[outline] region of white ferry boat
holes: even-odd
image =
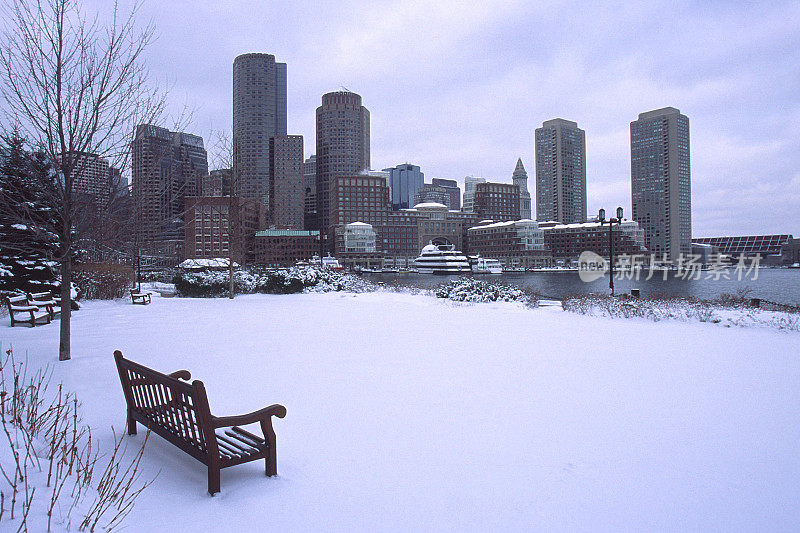
[[[455,245],[437,245],[430,243],[423,248],[419,257],[414,260],[414,265],[418,272],[422,274],[458,274],[471,272],[471,268],[467,258],[462,252],[455,250]]]
[[[478,257],[472,265],[472,272],[475,274],[502,274],[502,265],[499,260],[487,258]]]

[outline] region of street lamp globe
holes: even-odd
[[[618,221],[621,221],[623,217],[623,209],[622,207],[618,207],[616,211],[616,213]]]
[[[600,222],[603,222],[605,219],[605,209],[601,208],[599,211],[598,218]]]

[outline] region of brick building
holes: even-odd
[[[467,230],[478,223],[479,218],[477,214],[451,210],[439,203],[422,203],[411,209],[403,209],[389,214],[388,220],[386,249],[387,263],[391,266],[406,266],[418,256],[422,248],[430,242],[455,245],[456,249],[468,252]]]
[[[520,268],[532,268],[552,266],[552,253],[545,247],[544,233],[533,220],[526,219],[522,220],[485,224],[469,228],[468,232],[470,253],[479,254],[486,258],[498,259],[505,267]]]
[[[602,225],[598,222],[593,222],[570,224],[560,224],[556,222],[539,222],[538,225],[544,233],[544,242],[556,261],[570,262],[577,259],[583,251],[591,251],[606,258],[609,258],[609,231],[607,223]],[[620,225],[614,224],[613,234],[614,250],[614,255],[629,254],[649,254],[644,244],[644,232],[636,221],[623,221]]]
[[[501,221],[520,220],[520,189],[518,185],[486,182],[484,183],[476,183],[474,195],[474,204],[473,211],[478,214],[481,219],[489,219],[497,222]]]
[[[184,249],[185,258],[227,258],[232,248],[234,262],[244,264],[253,260],[253,238],[265,216],[265,211],[262,203],[254,199],[218,197],[186,197]],[[233,227],[229,229],[229,219]]]
[[[327,234],[332,237],[334,253],[338,254],[343,248],[343,240],[337,237],[337,228],[342,228],[346,225],[355,222],[370,224],[376,232],[376,247],[378,251],[384,250],[386,245],[386,230],[390,205],[390,189],[384,176],[363,174],[336,177],[331,181],[330,196],[330,226]],[[341,229],[338,235],[341,237]]]
[[[319,232],[315,230],[271,229],[256,232],[254,238],[254,263],[270,266],[291,266],[300,261],[306,261],[319,253]]]

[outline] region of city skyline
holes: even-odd
[[[186,101],[196,109],[190,131],[207,138],[211,130],[230,130],[230,69],[235,56],[256,51],[273,54],[288,65],[288,129],[305,137],[305,157],[314,147],[314,111],[322,94],[343,86],[363,96],[372,114],[372,168],[383,168],[406,162],[419,165],[426,176],[454,179],[462,186],[465,175],[483,176],[489,181],[510,182],[507,169],[520,157],[530,169],[534,160],[534,129],[544,121],[557,116],[578,122],[586,132],[588,214],[622,205],[628,213],[631,206],[629,124],[642,112],[671,105],[691,118],[693,236],[799,232],[794,214],[800,201],[800,150],[790,128],[800,111],[796,96],[800,80],[792,51],[800,45],[797,29],[800,8],[789,3],[764,6],[637,5],[621,10],[612,7],[592,7],[576,18],[573,37],[557,32],[558,8],[511,3],[489,3],[460,11],[445,3],[434,6],[374,3],[353,10],[344,5],[311,7],[307,4],[188,6],[178,0],[157,15],[159,38],[146,57],[155,77],[171,81],[170,101],[177,107]],[[221,36],[217,46],[203,50],[202,60],[185,52],[202,32]],[[419,36],[413,45],[398,47],[395,26],[414,26]],[[147,3],[139,14],[155,19],[156,7]],[[100,2],[86,6],[106,10]]]

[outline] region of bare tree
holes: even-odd
[[[4,13],[5,24],[0,42],[0,94],[5,101],[8,124],[17,124],[22,136],[47,155],[56,175],[51,184],[42,184],[41,194],[48,195],[57,207],[50,223],[43,223],[35,230],[56,235],[59,247],[55,259],[60,263],[62,308],[60,331],[59,360],[70,359],[70,312],[72,269],[72,257],[77,241],[76,227],[80,219],[81,207],[75,196],[75,180],[88,162],[82,154],[95,154],[117,161],[125,157],[135,123],[153,123],[164,109],[165,95],[151,86],[142,54],[154,36],[152,24],[139,29],[135,21],[139,3],[124,17],[119,13],[115,4],[110,22],[101,24],[98,17],[87,17],[77,0],[9,0]],[[20,224],[36,223],[25,219],[24,214],[20,215]]]
[[[234,202],[233,199],[238,189],[236,174],[234,170],[233,143],[232,138],[225,130],[212,132],[212,145],[213,153],[212,160],[216,169],[229,169],[229,183],[227,188],[228,204],[228,211],[227,215],[228,227],[229,299],[234,299],[234,262],[235,248],[237,241],[234,237],[233,206]]]

